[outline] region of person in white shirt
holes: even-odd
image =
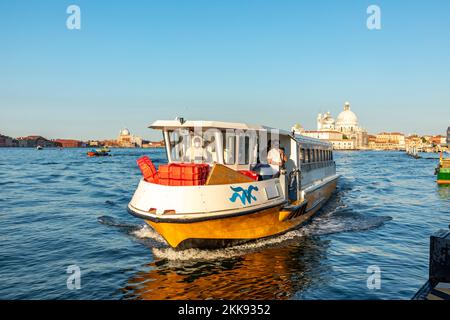
[[[284,165],[287,160],[287,157],[284,151],[284,148],[280,147],[279,148],[279,144],[275,142],[272,146],[267,155],[267,161],[270,167],[271,168],[264,168],[263,172],[260,174],[264,175],[269,175],[278,176],[281,168],[284,168]]]

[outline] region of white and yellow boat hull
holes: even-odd
[[[309,220],[323,205],[330,198],[336,187],[338,176],[334,175],[303,189],[305,198],[291,204],[287,202],[279,179],[275,179],[232,185],[186,186],[177,187],[165,186],[149,183],[142,180],[128,207],[129,212],[143,219],[165,239],[170,246],[177,249],[194,248],[211,248],[222,247],[278,235],[297,228]]]

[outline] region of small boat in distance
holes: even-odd
[[[137,161],[143,176],[127,208],[131,214],[144,220],[165,239],[170,246],[177,249],[223,247],[279,235],[300,227],[313,217],[331,196],[336,188],[338,177],[330,143],[285,131],[264,126],[212,121],[186,121],[182,120],[156,121],[149,128],[162,130],[169,164],[160,164],[158,172],[148,157],[142,157]]]
[[[87,152],[88,157],[95,157],[106,156],[110,156],[110,149],[108,147],[104,147],[100,149],[92,149],[91,151]]]
[[[39,145],[35,148],[38,150],[43,150],[43,147]]]
[[[437,176],[437,183],[440,185],[450,185],[450,159],[447,159],[443,157],[443,152],[440,153],[439,163],[438,167],[436,169],[435,173]]]

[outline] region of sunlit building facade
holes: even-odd
[[[368,145],[368,132],[359,126],[358,119],[355,113],[350,110],[350,105],[347,101],[344,106],[344,110],[339,114],[336,120],[332,117],[330,111],[323,114],[318,114],[317,119],[317,131],[307,131],[299,132],[300,134],[328,141],[332,143],[334,148],[340,150],[346,150],[365,149]]]

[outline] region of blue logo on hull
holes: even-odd
[[[256,186],[250,185],[248,189],[246,190],[241,187],[230,187],[234,192],[234,194],[228,199],[232,202],[236,202],[236,201],[238,197],[241,201],[244,206],[246,202],[246,201],[250,204],[252,200],[256,202],[257,198],[251,194],[253,190],[258,191],[258,187]]]

